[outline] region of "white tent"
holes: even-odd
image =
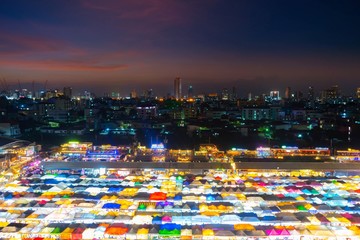
[[[148,215],[135,215],[132,220],[132,224],[152,224],[152,218],[153,220],[152,216]]]
[[[94,231],[94,238],[99,239],[103,238],[104,234],[106,230],[106,227],[102,226],[97,227]]]
[[[241,220],[239,216],[234,214],[230,214],[228,215],[224,215],[220,217],[221,219],[221,223],[224,224],[237,224],[241,222]]]
[[[94,237],[95,229],[91,228],[87,228],[89,229],[85,229],[85,230],[82,234],[82,239],[93,239]]]
[[[195,225],[210,224],[212,223],[211,218],[209,216],[199,215],[195,215],[197,216],[192,216],[192,224]]]

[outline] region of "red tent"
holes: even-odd
[[[149,200],[166,200],[167,196],[166,197],[166,193],[160,192],[157,192],[150,194]]]
[[[81,240],[82,238],[82,233],[86,230],[83,228],[76,228],[72,233],[72,240]]]

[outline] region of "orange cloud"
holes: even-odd
[[[120,63],[136,56],[139,56],[140,52],[134,51],[125,51],[113,50],[109,52],[100,52],[92,51],[66,43],[65,41],[48,39],[49,38],[34,37],[27,35],[12,34],[3,32],[0,36],[0,64],[2,68],[14,68],[18,70],[25,69],[48,70],[77,71],[115,71],[127,69],[128,65]]]
[[[19,55],[33,54],[35,53],[37,54],[61,52],[66,53],[71,53],[71,55],[81,55],[86,53],[85,49],[73,47],[69,44],[63,41],[59,40],[40,37],[35,37],[27,35],[23,35],[15,34],[7,32],[0,32],[0,56]]]
[[[0,41],[4,47],[0,48],[2,53],[5,49],[5,52],[18,51],[29,51],[46,52],[57,51],[63,48],[64,44],[58,41],[50,40],[28,36],[15,35],[7,33],[1,33],[0,36]]]
[[[0,60],[0,65],[10,68],[25,69],[48,70],[74,71],[115,71],[127,69],[129,67],[125,64],[104,64],[93,62],[74,61],[58,60],[31,60],[27,61],[21,60]]]

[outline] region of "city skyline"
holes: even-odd
[[[40,86],[48,79],[48,87],[57,88],[67,85],[77,89],[87,89],[100,95],[115,90],[125,95],[133,89],[155,89],[162,96],[172,91],[174,78],[179,75],[183,80],[183,86],[193,86],[195,90],[207,88],[209,92],[225,86],[229,88],[236,87],[241,93],[254,92],[266,92],[270,89],[284,89],[289,86],[293,89],[306,89],[309,85],[319,90],[326,86],[339,85],[346,93],[351,94],[358,84],[360,77],[358,66],[360,62],[360,34],[357,29],[360,22],[360,16],[356,13],[360,3],[356,1],[339,2],[313,1],[294,2],[280,1],[275,3],[264,1],[194,1],[190,2],[176,1],[108,1],[100,3],[96,1],[75,1],[67,5],[56,2],[1,1],[0,19],[3,24],[0,27],[0,77],[6,79],[9,85],[15,86],[19,83],[29,88],[34,80]]]
[[[349,91],[344,91],[341,85],[323,86],[319,89],[314,89],[313,85],[305,88],[295,89],[289,86],[285,88],[278,88],[266,89],[262,92],[258,90],[253,92],[246,92],[233,86],[234,87],[223,86],[222,88],[214,89],[194,89],[192,85],[189,84],[185,85],[182,84],[182,78],[176,77],[173,81],[172,91],[171,89],[165,94],[159,94],[158,90],[153,88],[145,89],[140,86],[138,88],[126,89],[130,91],[117,91],[116,89],[112,89],[112,91],[97,93],[89,90],[85,88],[81,89],[75,89],[71,86],[48,87],[44,88],[43,84],[28,83],[26,84],[18,83],[18,85],[9,85],[4,79],[0,79],[1,86],[2,88],[0,94],[12,98],[20,98],[24,97],[33,98],[40,98],[41,95],[48,93],[55,93],[69,97],[70,96],[77,98],[77,97],[90,96],[97,97],[126,98],[171,98],[179,100],[197,97],[212,96],[216,96],[223,100],[228,100],[245,99],[251,100],[268,96],[273,97],[274,93],[280,101],[280,99],[320,99],[329,92],[336,91],[337,97],[350,97],[359,98],[360,94],[360,86]],[[181,89],[187,88],[186,92]],[[47,80],[45,84],[47,87]],[[231,99],[228,97],[231,95]]]

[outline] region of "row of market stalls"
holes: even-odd
[[[176,224],[146,225],[134,226],[122,224],[108,224],[104,223],[98,224],[50,224],[46,225],[30,223],[28,224],[16,224],[2,225],[2,229],[0,233],[0,238],[25,239],[120,239],[179,239],[253,239],[257,238],[268,239],[311,239],[314,235],[318,239],[359,239],[360,229],[357,227],[335,227],[313,226],[297,228],[290,226],[284,227],[280,226],[270,227],[257,227],[247,224],[236,225],[232,226],[220,225],[210,225],[186,227]]]
[[[210,171],[206,175],[176,174],[166,171],[152,175],[150,171],[124,176],[114,173],[100,176],[64,173],[33,175],[29,175],[0,187],[0,239],[36,238],[69,239],[111,239],[115,238],[134,239],[146,239],[150,236],[174,239],[197,237],[201,239],[245,239],[259,237],[273,239],[299,239],[303,237],[327,239],[331,238],[358,239],[360,223],[360,176],[342,176],[324,177],[324,174],[304,175],[300,174],[296,177],[283,176],[277,173],[272,174],[241,172],[235,173],[218,170]]]
[[[244,212],[238,213],[232,213],[223,205],[219,205],[217,210],[192,210],[195,204],[186,204],[177,211],[167,211],[166,206],[162,212],[155,209],[152,211],[143,211],[144,202],[140,204],[137,209],[133,209],[134,204],[129,207],[125,207],[120,210],[120,201],[116,203],[105,203],[101,209],[92,208],[93,203],[83,202],[75,206],[65,202],[62,206],[59,202],[45,204],[39,203],[33,207],[2,207],[0,214],[0,221],[14,223],[21,223],[31,221],[39,221],[47,223],[56,223],[60,222],[73,223],[104,222],[108,223],[141,224],[160,224],[171,223],[184,225],[223,224],[231,225],[248,223],[256,226],[267,225],[302,226],[307,225],[344,226],[360,225],[360,215],[358,214],[327,212],[329,213],[311,213],[307,211],[291,212],[279,212],[275,213],[268,210],[263,210],[263,213]],[[51,207],[46,207],[46,205],[51,205]],[[216,205],[212,205],[216,209]]]

